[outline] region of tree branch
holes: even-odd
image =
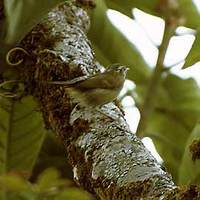
[[[75,103],[66,92],[64,87],[44,84],[46,80],[50,81],[69,80],[79,76],[93,74],[100,71],[101,67],[96,61],[89,42],[85,34],[89,27],[89,19],[87,13],[80,7],[73,3],[66,3],[59,6],[48,14],[46,18],[31,31],[21,43],[21,46],[31,55],[24,62],[20,72],[21,78],[26,84],[27,90],[30,93],[38,100],[44,119],[47,128],[51,128],[59,137],[62,141],[68,154],[69,161],[73,168],[74,173],[74,177],[77,183],[100,198],[109,200],[114,199],[156,199],[162,196],[167,198],[167,194],[175,188],[171,178],[160,166],[154,158],[141,142],[130,130],[119,108],[112,103],[107,104],[101,108],[101,112],[87,108],[75,107]],[[158,76],[160,73],[164,53],[159,56],[159,67],[157,67],[154,83],[158,81]]]

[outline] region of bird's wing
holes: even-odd
[[[102,74],[95,75],[81,82],[80,82],[77,84],[78,88],[83,89],[94,89],[98,88],[103,89],[111,88],[113,85],[113,80],[114,82],[112,75],[110,78],[110,74],[106,73],[100,73]]]
[[[100,73],[90,76],[84,76],[80,77],[67,81],[50,81],[46,83],[56,85],[62,85],[68,88],[72,87],[76,87],[78,89],[96,89],[97,87],[103,89],[112,88],[116,84],[118,83],[114,83],[115,79],[113,76],[115,74],[111,75],[110,73]]]

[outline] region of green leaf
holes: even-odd
[[[102,64],[107,65],[113,63],[120,63],[126,65],[130,68],[128,75],[128,78],[138,83],[145,82],[150,73],[150,70],[140,54],[133,44],[131,44],[128,40],[109,20],[106,14],[107,8],[102,0],[97,0],[96,3],[97,5],[93,12],[91,16],[92,17],[91,28],[89,33],[89,37],[92,42],[97,58]]]
[[[184,64],[183,68],[186,68],[191,66],[197,62],[200,61],[200,31],[198,31],[196,35],[196,37],[191,49],[185,60],[185,64]]]
[[[36,112],[37,106],[32,97],[25,97],[19,101],[13,100],[9,100],[5,98],[0,98],[0,131],[1,135],[0,140],[0,174],[5,174],[8,172],[13,171],[24,176],[30,175],[30,173],[37,158],[42,143],[45,135],[45,131],[41,114],[38,112]]]
[[[187,79],[182,79],[177,76],[170,74],[165,78],[165,79],[163,83],[164,88],[167,92],[168,95],[170,99],[171,104],[173,107],[173,109],[179,111],[179,110],[183,110],[187,111],[189,110],[196,111],[200,112],[199,101],[200,103],[200,89],[195,80],[191,78]]]
[[[53,187],[59,186],[59,185],[64,183],[62,179],[60,179],[60,175],[58,171],[56,169],[52,168],[49,168],[47,169],[41,174],[40,175],[37,182],[38,187],[40,191],[43,191],[51,189]]]
[[[163,159],[164,160],[164,164],[170,173],[171,173],[174,180],[177,180],[177,176],[179,165],[181,160],[185,145],[189,132],[184,126],[183,124],[178,121],[174,119],[174,113],[169,113],[166,111],[162,111],[156,110],[150,117],[150,119],[148,123],[147,134],[146,136],[151,137],[152,141],[153,140],[157,150],[160,155]]]
[[[6,188],[6,190],[14,191],[18,191],[18,192],[22,191],[27,190],[29,189],[29,185],[27,181],[25,181],[25,179],[20,178],[22,177],[11,175],[2,175],[4,176],[0,176],[0,190]]]
[[[197,123],[196,127],[195,127],[187,141],[187,144],[186,144],[184,153],[182,161],[180,165],[179,176],[179,184],[200,184],[200,160],[196,160],[195,163],[192,159],[192,155],[190,151],[189,152],[189,147],[195,139],[200,139],[200,123]]]
[[[175,180],[178,178],[178,170],[185,150],[185,146],[189,136],[192,130],[200,117],[200,109],[199,105],[200,99],[200,89],[197,84],[193,79],[188,79],[184,80],[174,75],[170,74],[164,78],[162,85],[158,94],[156,98],[155,110],[149,118],[148,126],[147,131],[147,136],[151,136],[154,141],[157,149],[162,158],[164,159],[166,167],[170,170]]]
[[[38,193],[33,189],[33,185],[25,179],[16,174],[11,174],[13,173],[5,175],[0,176],[0,199],[5,200],[33,200],[40,199],[36,197],[38,197]]]
[[[6,31],[7,34],[5,39],[6,43],[11,44],[15,44],[15,43],[20,41],[31,29],[35,25],[43,18],[45,14],[47,14],[49,10],[55,7],[58,3],[63,2],[65,1],[63,0],[54,0],[52,1],[46,0],[4,0],[4,6],[7,24]]]

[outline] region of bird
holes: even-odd
[[[85,76],[82,77],[77,79],[77,78],[73,79],[69,81],[49,81],[48,84],[63,85],[64,87],[66,92],[81,105],[87,107],[100,107],[105,104],[106,104],[115,100],[119,94],[124,84],[127,72],[129,68],[123,65],[119,64],[114,64],[107,67],[105,71],[101,73],[96,73],[95,75]]]

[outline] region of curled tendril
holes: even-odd
[[[3,92],[1,93],[0,91],[0,97],[10,98],[14,98],[18,96],[19,95],[11,92]],[[10,81],[5,81],[1,83],[0,84],[0,89],[7,84],[12,83],[16,83],[21,81],[18,80],[8,80]]]
[[[20,47],[14,47],[16,48],[12,48],[7,54],[6,57],[6,61],[8,64],[8,65],[12,66],[16,66],[22,63],[23,61],[23,59],[18,60],[17,62],[13,63],[10,61],[11,54],[17,51],[20,51],[27,55],[29,55],[29,53],[24,49]]]

